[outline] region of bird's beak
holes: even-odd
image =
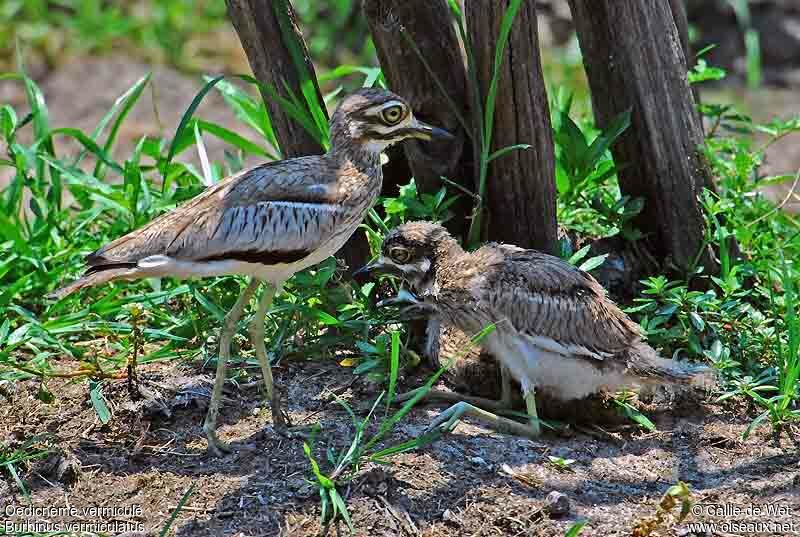
[[[420,121],[415,118],[410,126],[411,134],[413,137],[428,141],[435,139],[444,140],[453,140],[455,137],[447,131]]]
[[[402,276],[402,271],[391,261],[383,256],[380,256],[379,258],[356,271],[353,275],[353,278],[360,283],[366,281],[374,274],[390,274],[398,276]]]
[[[412,293],[404,287],[402,287],[396,296],[388,299],[383,300],[377,303],[376,307],[381,308],[391,306],[412,306],[421,304],[420,300]]]

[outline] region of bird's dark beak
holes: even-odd
[[[353,277],[357,283],[362,283],[366,281],[375,274],[390,274],[399,276],[403,274],[396,265],[381,255],[379,258],[356,271],[353,275]]]
[[[378,302],[376,306],[380,308],[391,306],[396,306],[400,307],[405,306],[412,306],[421,304],[420,300],[412,293],[403,287],[399,290],[397,296]]]
[[[403,322],[429,318],[433,316],[437,315],[436,307],[432,304],[426,302],[420,299],[413,293],[403,286],[395,297],[383,300],[376,304],[377,308],[383,308],[392,306],[400,309],[397,315],[398,320]]]
[[[428,141],[435,139],[442,140],[453,140],[455,137],[447,131],[420,121],[415,118],[410,128],[412,132],[413,137]]]

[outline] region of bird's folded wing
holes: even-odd
[[[490,304],[496,315],[508,320],[517,330],[536,340],[542,346],[561,354],[565,353],[600,359],[619,353],[641,338],[639,328],[618,307],[605,297],[605,290],[590,275],[555,257],[529,250],[506,253],[504,262],[491,265],[473,292],[482,303]]]
[[[269,164],[248,170],[214,185],[192,200],[141,228],[110,243],[88,257],[89,267],[104,268],[108,266],[134,264],[150,256],[167,256],[177,259],[198,261],[230,259],[270,264],[291,262],[302,258],[328,240],[343,216],[343,210],[337,202],[335,189],[331,188],[335,174],[320,169],[320,157],[307,157]],[[331,183],[320,183],[320,177],[331,177]]]

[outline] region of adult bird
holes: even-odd
[[[355,231],[381,191],[382,181],[381,153],[389,146],[408,138],[428,140],[437,137],[448,138],[450,133],[418,121],[404,99],[389,91],[378,89],[362,89],[344,98],[334,112],[330,125],[330,150],[324,155],[308,156],[267,163],[241,172],[221,181],[190,201],[141,228],[104,246],[87,257],[87,270],[81,278],[53,293],[58,299],[78,290],[112,281],[169,276],[181,278],[238,275],[250,276],[251,280],[226,317],[220,335],[219,358],[213,391],[204,427],[210,451],[217,455],[228,448],[216,436],[216,425],[232,338],[244,309],[261,285],[265,287],[250,325],[251,339],[264,377],[266,396],[270,400],[276,425],[282,425],[279,398],[274,386],[264,339],[265,316],[282,284],[295,273],[316,264],[337,252]]]
[[[503,375],[503,404],[456,395],[461,400],[443,413],[431,426],[452,429],[463,414],[472,414],[490,421],[500,430],[536,438],[540,432],[534,397],[535,390],[541,390],[554,399],[567,401],[581,399],[602,390],[614,392],[623,387],[663,382],[703,384],[710,380],[709,369],[701,366],[689,366],[660,356],[644,341],[639,327],[607,297],[604,289],[591,275],[554,256],[505,244],[488,244],[473,252],[466,252],[443,226],[427,222],[409,222],[389,232],[383,241],[381,256],[358,272],[392,274],[404,280],[415,294],[401,293],[402,298],[385,302],[411,302],[410,309],[436,316],[441,322],[454,326],[468,334],[475,334],[494,323],[495,329],[480,342],[521,385],[529,416],[529,424],[524,424],[488,413],[486,407],[496,410],[509,403],[509,377]]]

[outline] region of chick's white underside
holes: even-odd
[[[486,345],[493,356],[498,357],[509,370],[514,378],[520,382],[523,394],[529,393],[535,390],[547,393],[551,397],[561,400],[570,400],[581,399],[604,390],[613,392],[625,387],[641,385],[643,381],[637,377],[626,374],[618,368],[611,367],[599,368],[591,360],[604,360],[601,356],[589,357],[584,354],[579,355],[571,354],[567,348],[554,340],[540,336],[534,337],[523,334],[510,335],[494,333],[488,336]],[[560,346],[565,352],[555,352]]]

